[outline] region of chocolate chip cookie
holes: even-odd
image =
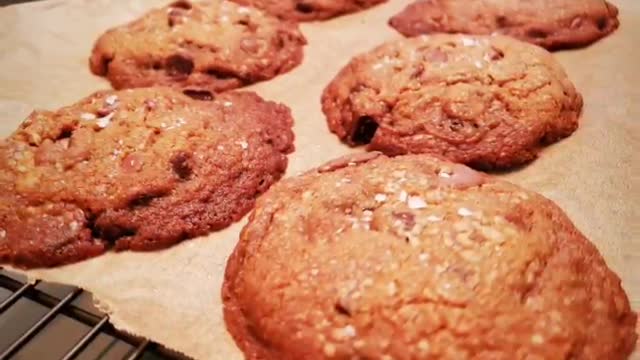
[[[226,1],[193,2],[182,0],[160,9],[153,10],[131,23],[109,30],[96,41],[90,61],[90,68],[94,74],[107,77],[115,89],[153,86],[157,85],[177,87],[185,91],[203,94],[232,89],[260,81],[270,79],[295,67],[302,61],[305,39],[296,24],[279,20],[258,10]]]
[[[369,154],[366,158],[343,159],[296,178],[284,180],[259,199],[254,212],[228,262],[223,288],[224,314],[228,330],[249,359],[626,359],[634,347],[636,315],[632,312],[619,278],[609,269],[595,247],[575,227],[562,210],[546,198],[506,182],[491,179],[464,166],[437,160],[426,155],[410,155],[393,158]]]
[[[608,35],[619,27],[618,10],[613,4],[603,0],[478,0],[471,1],[462,0],[418,0],[390,19],[390,25],[406,36],[432,33],[505,34],[550,49],[559,49],[585,46]]]
[[[330,129],[344,141],[351,145],[368,144],[369,149],[382,151],[388,154],[431,153],[478,168],[489,169],[509,168],[532,160],[543,145],[569,135],[577,128],[583,100],[560,65],[549,52],[539,47],[504,36],[475,36],[440,34],[392,41],[357,57],[344,67],[324,91],[322,104]]]
[[[233,92],[223,94],[210,101],[198,101],[169,88],[147,88],[131,90],[99,92],[75,104],[56,111],[37,111],[31,114],[12,135],[0,143],[0,262],[23,267],[56,266],[96,256],[112,248],[116,250],[150,250],[163,248],[184,240],[223,228],[238,220],[252,208],[256,197],[281,177],[287,165],[287,154],[293,150],[292,119],[288,107],[263,100],[253,93]]]
[[[338,16],[363,10],[373,6],[388,1],[386,0],[231,0],[241,4],[256,7],[283,19],[301,21],[308,21],[323,20]]]

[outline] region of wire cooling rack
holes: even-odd
[[[117,330],[109,323],[109,318],[93,306],[91,295],[79,288],[40,282],[29,284],[24,277],[7,271],[0,268],[0,360],[29,360],[33,359],[44,360],[69,360],[73,359],[84,360],[129,360],[186,359],[147,340],[139,338]]]

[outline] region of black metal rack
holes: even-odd
[[[25,277],[0,269],[0,329],[5,329],[0,332],[0,360],[37,358],[42,360],[55,359],[69,360],[74,359],[124,359],[128,360],[145,359],[178,359],[183,358],[147,340],[136,337],[116,329],[109,323],[109,318],[93,306],[90,295],[79,288],[69,286],[49,284],[43,282],[27,283]],[[24,306],[32,306],[29,316],[25,317]],[[62,327],[60,323],[65,321],[71,326]]]

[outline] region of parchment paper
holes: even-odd
[[[569,138],[546,149],[535,162],[517,171],[500,175],[552,198],[564,208],[576,224],[598,247],[610,266],[619,274],[636,310],[640,307],[640,228],[638,224],[640,125],[640,0],[615,0],[620,9],[621,28],[610,37],[582,50],[561,52],[556,54],[585,98],[585,106],[580,128]],[[224,329],[221,310],[220,291],[225,263],[236,242],[244,220],[230,228],[159,252],[110,254],[62,268],[27,272],[30,277],[80,286],[93,293],[100,306],[108,312],[114,326],[149,338],[197,359],[242,359],[241,355]],[[87,60],[94,40],[105,29],[132,19],[151,7],[163,5],[167,0],[50,0],[0,9],[0,100],[0,135],[7,136],[35,107],[52,109],[72,103],[96,90],[108,87],[108,82],[90,75]],[[398,35],[386,25],[387,18],[402,8],[411,0],[391,0],[386,4],[361,13],[322,23],[302,25],[308,40],[304,63],[292,72],[251,88],[266,98],[282,102],[291,107],[296,121],[296,151],[290,158],[289,176],[352,150],[342,145],[327,129],[320,107],[320,94],[325,85],[352,56]]]

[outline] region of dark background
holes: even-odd
[[[0,6],[4,6],[21,3],[34,1],[36,0],[0,0]]]

